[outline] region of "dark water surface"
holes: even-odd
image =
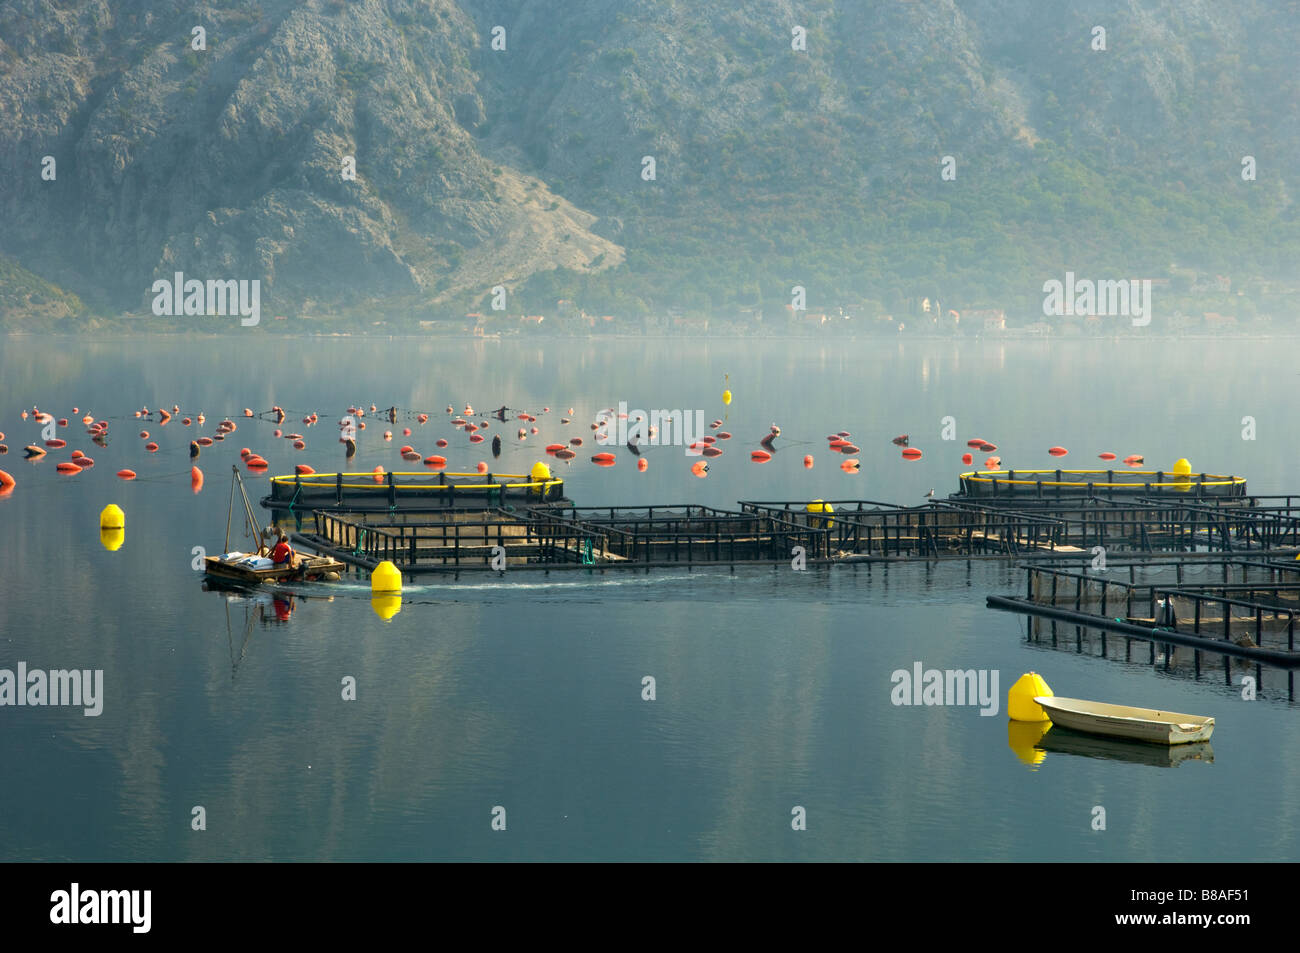
[[[408,441],[427,454],[446,435],[453,470],[488,458],[448,425],[445,407],[550,409],[524,444],[508,434],[501,470],[526,471],[549,442],[581,434],[600,407],[701,409],[736,435],[702,481],[678,447],[648,449],[649,471],[639,474],[625,451],[614,469],[562,465],[569,495],[582,504],[703,503],[729,507],[739,499],[861,498],[910,503],[954,490],[966,437],[994,440],[1006,466],[1091,465],[1100,450],[1143,454],[1154,468],[1187,456],[1195,469],[1245,475],[1256,492],[1297,492],[1294,341],[831,344],[803,341],[458,342],[252,339],[83,340],[0,337],[0,421],[17,490],[0,500],[0,667],[104,669],[104,713],[91,718],[72,708],[0,707],[0,859],[144,859],[1291,860],[1299,854],[1300,803],[1294,798],[1300,738],[1285,675],[1265,669],[1260,700],[1246,703],[1219,666],[1195,678],[1151,665],[1143,646],[1128,664],[1073,653],[1072,633],[1057,650],[1027,643],[1025,620],[984,608],[986,594],[1019,591],[1023,574],[993,561],[823,569],[757,568],[422,578],[388,623],[373,612],[365,579],[300,590],[284,623],[271,600],[203,590],[192,548],[220,551],[226,528],[230,465],[248,445],[285,473],[298,461],[328,472],[344,464],[334,421],[352,404],[430,411],[431,423],[386,445],[373,418],[353,465],[402,469],[396,448]],[[1163,767],[1108,751],[1050,751],[1032,768],[1010,747],[1004,694],[1019,673],[1039,670],[1058,694],[1214,715],[1213,759]],[[975,707],[894,706],[890,673],[921,661],[928,668],[998,671],[998,715],[984,718]],[[34,404],[58,417],[88,412],[111,421],[109,447],[96,448],[73,421],[67,448],[32,466],[20,452],[40,431],[18,414]],[[202,454],[205,489],[191,493],[187,447],[198,428],[134,420],[135,408],[173,405],[207,415],[206,434],[228,413],[240,429]],[[298,454],[265,423],[234,416],[280,403],[309,446]],[[126,511],[125,543],[114,553],[100,545],[97,514],[109,502]],[[845,429],[861,448],[862,473],[844,475],[823,438]],[[774,461],[758,467],[747,456],[774,421],[783,429]],[[95,468],[65,479],[53,467],[76,447],[95,458]],[[926,456],[904,464],[889,439],[905,431]],[[939,440],[946,415],[956,417],[958,442]],[[193,806],[206,808],[207,830],[191,830]],[[357,700],[340,698],[344,676],[357,679]],[[1106,808],[1106,831],[1092,830],[1093,806]],[[791,830],[794,807],[806,809],[807,831]],[[641,699],[644,675],[656,678],[656,700]],[[1058,465],[1044,451],[1057,443],[1072,450]],[[506,831],[491,830],[495,806],[506,808]],[[1245,416],[1254,417],[1257,440],[1241,439]],[[306,431],[296,420],[314,410],[322,422]],[[129,484],[113,476],[123,466],[141,474]],[[143,452],[142,426],[161,449]]]

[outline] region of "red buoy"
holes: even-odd
[[[970,452],[963,454],[961,459],[963,464],[970,466],[973,462],[973,456]]]
[[[116,475],[123,480],[131,480],[136,479],[137,474],[132,470],[128,469],[118,470]]]
[[[814,459],[812,455],[806,455],[803,459],[803,464],[806,469],[812,469],[814,465]]]
[[[648,468],[648,461],[644,458],[639,458],[637,464],[637,469],[641,472],[645,472]]]
[[[158,450],[158,446],[155,442],[151,442],[145,445],[145,449],[149,452],[155,452]]]
[[[45,445],[52,448],[60,449],[66,446],[66,441],[59,439],[53,439],[45,441]]]
[[[81,472],[81,468],[76,463],[68,462],[61,462],[56,465],[56,471],[63,474],[69,475]]]
[[[316,471],[310,465],[304,464],[295,464],[295,473],[302,475],[313,475]]]
[[[988,442],[982,438],[973,438],[967,441],[967,446],[973,448],[977,448]]]
[[[202,446],[211,446],[214,442],[212,438],[208,437],[201,437],[195,442]]]
[[[305,449],[305,442],[301,440],[297,440],[292,444],[293,448],[300,451]]]
[[[919,460],[922,456],[922,452],[920,449],[912,447],[908,447],[901,452],[902,458],[911,461]]]
[[[751,461],[757,463],[764,463],[770,461],[772,458],[772,454],[763,450],[755,450],[751,452]]]
[[[600,466],[613,466],[616,461],[615,453],[603,452],[592,455],[592,462]]]
[[[1068,451],[1065,447],[1055,446],[1048,449],[1049,454],[1056,457],[1067,455]]]
[[[1104,452],[1099,455],[1099,459],[1106,461],[1112,461],[1117,459],[1117,454],[1110,452]]]
[[[447,440],[439,438],[436,442],[436,446],[440,448],[447,448],[448,444]]]

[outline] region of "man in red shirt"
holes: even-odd
[[[271,560],[278,566],[285,566],[292,567],[295,560],[295,555],[287,540],[287,537],[283,530],[280,530],[278,540],[271,553]]]

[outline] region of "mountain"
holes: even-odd
[[[0,11],[1,254],[103,312],[148,310],[156,278],[259,279],[264,309],[296,315],[346,313],[441,317],[484,305],[494,285],[507,288],[511,308],[546,309],[565,296],[592,310],[710,309],[788,304],[793,285],[805,286],[810,309],[842,304],[890,309],[912,294],[1033,309],[1043,282],[1070,270],[1096,278],[1159,277],[1183,269],[1292,283],[1300,245],[1294,157],[1300,153],[1300,80],[1294,67],[1300,2],[1153,0],[1055,5],[989,0],[634,2],[630,0],[315,0],[184,4],[173,0],[10,0]],[[54,159],[54,180],[42,176],[44,156]]]

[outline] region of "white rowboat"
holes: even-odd
[[[1094,702],[1086,700],[1049,696],[1038,696],[1033,700],[1042,707],[1054,725],[1082,732],[1156,744],[1172,745],[1209,740],[1216,721],[1211,717]]]

